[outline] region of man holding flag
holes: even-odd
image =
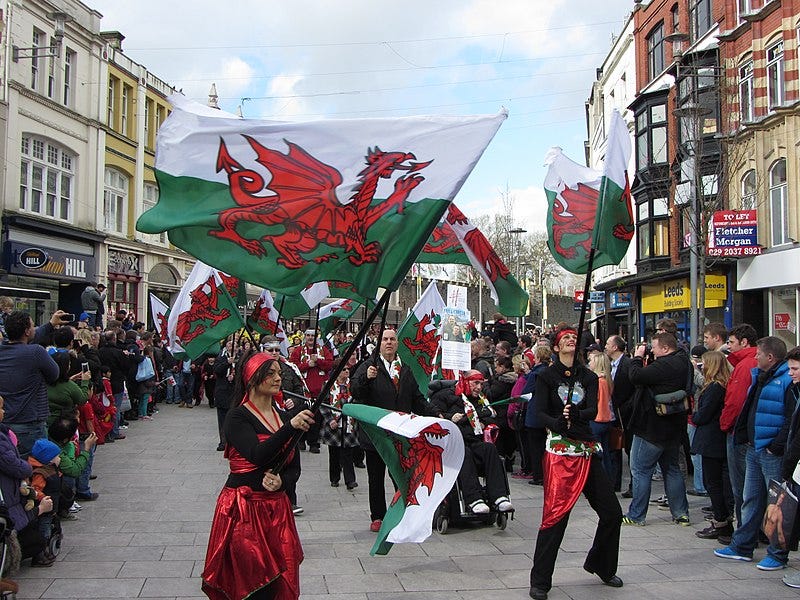
[[[429,413],[427,403],[420,391],[409,367],[401,361],[397,354],[398,340],[395,330],[385,329],[382,334],[379,351],[362,363],[351,378],[351,391],[355,402],[394,411],[424,415]],[[365,451],[369,490],[370,516],[371,520],[370,531],[379,532],[387,510],[384,485],[386,465],[368,437],[359,428],[359,440]]]

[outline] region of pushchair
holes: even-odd
[[[7,560],[9,549],[9,539],[13,527],[12,522],[1,491],[0,494],[0,578],[5,574]],[[12,590],[0,589],[0,598],[5,599],[16,599],[16,589]],[[16,583],[4,579],[4,583],[8,582],[16,588]]]

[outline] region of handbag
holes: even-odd
[[[149,357],[145,357],[143,361],[138,364],[136,378],[136,382],[142,382],[155,377],[155,373],[152,362]]]
[[[612,426],[609,431],[609,445],[611,450],[620,450],[624,449],[624,429],[619,426]]]
[[[125,387],[123,393],[120,409],[121,412],[125,412],[131,410],[132,407],[130,399],[127,391],[127,387]]]
[[[656,413],[660,416],[666,416],[688,411],[689,407],[689,402],[686,390],[677,390],[677,391],[661,394],[657,394],[653,396],[655,403]]]

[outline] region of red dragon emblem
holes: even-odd
[[[156,313],[157,328],[158,332],[161,339],[168,348],[170,344],[169,342],[168,327],[168,316],[164,313]]]
[[[479,229],[475,228],[466,233],[464,237],[464,242],[470,249],[486,272],[493,284],[498,278],[505,279],[509,276],[510,272],[509,268],[504,264],[484,235]]]
[[[417,436],[408,439],[408,453],[403,455],[403,443],[397,440],[393,443],[400,459],[400,465],[404,472],[411,471],[405,500],[406,506],[419,505],[416,495],[418,489],[423,486],[427,487],[429,492],[434,488],[435,476],[443,474],[442,455],[445,448],[431,442],[428,437],[441,439],[450,434],[449,430],[445,429],[437,422],[421,430]],[[399,497],[396,495],[395,500]]]
[[[579,182],[577,189],[566,187],[555,200],[551,213],[553,222],[552,231],[553,246],[556,252],[567,259],[571,259],[577,256],[577,247],[581,248],[587,257],[591,249],[592,237],[596,216],[599,191]],[[625,202],[627,207],[629,225],[615,224],[612,230],[613,237],[630,242],[633,236],[633,219],[631,201],[631,195],[626,172],[626,186],[620,201]],[[577,240],[568,247],[563,246],[563,239],[565,235],[575,236]]]
[[[246,169],[230,155],[224,142],[220,140],[216,169],[227,173],[231,196],[238,207],[223,210],[219,214],[219,230],[212,230],[208,234],[237,244],[254,256],[266,256],[266,243],[271,243],[278,255],[277,262],[290,270],[301,268],[310,261],[320,263],[339,258],[335,252],[313,256],[321,243],[342,250],[353,265],[377,262],[381,253],[381,245],[377,241],[367,242],[367,232],[374,223],[395,208],[401,214],[409,194],[425,179],[417,173],[433,162],[416,162],[415,154],[402,152],[384,152],[377,147],[369,150],[365,158],[366,166],[359,174],[359,182],[348,204],[342,204],[336,196],[336,188],[344,181],[338,170],[321,162],[295,143],[285,141],[289,149],[286,154],[263,146],[250,136],[244,136],[257,155],[255,160],[269,170],[271,178],[268,183],[254,170]],[[282,228],[256,239],[247,239],[236,230],[241,221]],[[391,178],[399,170],[407,173],[395,180],[393,191],[386,200],[373,204],[379,180]]]
[[[430,238],[422,249],[422,253],[445,255],[457,253],[465,254],[461,244],[452,228],[444,223],[440,223],[433,231]]]
[[[187,344],[206,331],[207,327],[203,321],[211,320],[212,327],[231,316],[228,309],[218,309],[218,290],[215,279],[212,274],[205,282],[190,292],[191,305],[189,309],[178,316],[175,335],[177,340],[183,345]],[[210,291],[204,291],[207,285]]]
[[[415,337],[403,339],[403,343],[414,356],[426,375],[430,376],[434,369],[434,365],[433,360],[436,355],[441,337],[436,327],[427,327],[433,325],[434,314],[430,313],[424,315],[417,325]]]

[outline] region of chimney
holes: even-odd
[[[105,31],[100,33],[101,38],[105,40],[111,47],[122,52],[122,43],[125,37],[121,32],[117,31]]]
[[[208,100],[207,105],[211,108],[218,109],[219,111],[218,98],[215,83],[212,83],[208,96]]]

